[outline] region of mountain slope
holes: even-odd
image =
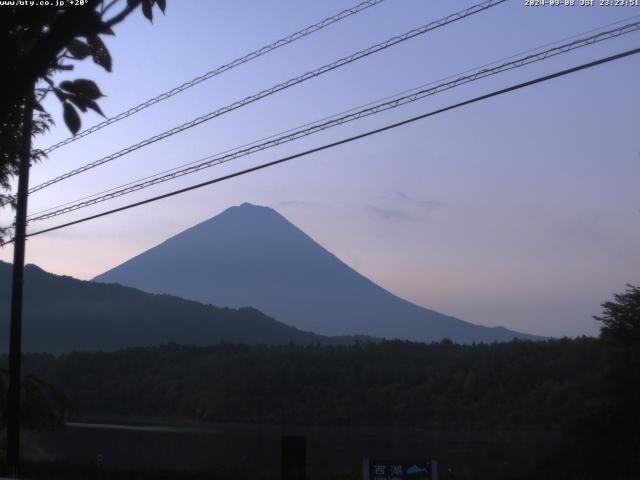
[[[119,285],[107,285],[50,274],[33,265],[27,265],[25,271],[25,280],[23,334],[23,350],[34,352],[46,351],[55,353],[76,350],[112,350],[125,347],[158,345],[172,342],[184,344],[208,345],[222,341],[272,345],[292,342],[300,344],[319,343],[349,343],[355,339],[331,339],[295,329],[268,317],[255,309],[247,308],[237,310],[210,306],[168,295],[155,295]],[[0,261],[0,353],[8,349],[11,265]]]
[[[446,337],[458,342],[509,340],[513,338],[536,338],[498,327],[490,328],[476,325],[418,306],[393,295],[350,268],[271,208],[245,204],[230,208],[218,215],[175,236],[95,278],[97,282],[118,283],[155,293],[169,293],[205,303],[232,307],[253,306],[287,324],[323,335],[343,335],[364,334],[379,337],[426,341],[439,340]]]

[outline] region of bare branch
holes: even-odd
[[[124,20],[125,18],[141,4],[142,0],[135,0],[134,2],[130,2],[121,12],[110,19],[104,22],[106,26],[110,28]]]
[[[105,6],[105,4],[103,1],[102,6],[103,6],[101,14],[103,15],[108,12],[108,10],[119,2],[119,0],[112,0],[110,3]]]

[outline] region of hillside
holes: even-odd
[[[78,411],[98,414],[129,415],[225,422],[367,425],[390,424],[421,426],[478,428],[514,427],[556,428],[599,396],[599,370],[603,361],[602,348],[595,338],[579,338],[536,342],[506,342],[489,345],[457,345],[447,342],[429,344],[394,341],[341,347],[291,346],[266,347],[256,346],[220,345],[208,347],[188,347],[177,345],[131,349],[106,353],[83,352],[60,356],[32,355],[25,357],[25,370],[36,374],[62,388]]]
[[[95,282],[123,284],[153,293],[168,293],[205,303],[236,308],[252,306],[291,326],[323,335],[367,335],[392,339],[404,339],[416,341],[438,341],[446,337],[460,343],[504,341],[514,338],[529,339],[540,338],[497,327],[480,326],[411,303],[392,294],[349,267],[274,210],[245,203],[228,209],[216,216],[182,232],[95,278]]]
[[[27,265],[25,272],[25,287],[23,333],[23,350],[33,352],[63,352],[77,350],[112,350],[125,347],[152,346],[171,342],[196,345],[210,345],[221,341],[271,345],[293,342],[303,344],[318,342],[322,344],[352,342],[349,338],[331,339],[295,329],[275,320],[252,308],[233,309],[212,307],[169,295],[157,295],[118,285],[106,285],[48,273],[33,265]],[[0,261],[0,353],[8,349],[11,265]]]

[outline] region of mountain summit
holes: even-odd
[[[397,297],[347,266],[273,209],[245,203],[228,209],[213,218],[194,226],[95,278],[96,282],[117,283],[152,293],[165,293],[222,307],[236,307],[252,306],[291,326],[323,335],[343,335],[362,334],[378,337],[425,341],[436,341],[447,337],[457,342],[496,341],[533,337],[498,327],[490,328],[477,325],[424,308]]]

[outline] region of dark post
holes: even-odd
[[[282,436],[282,480],[305,480],[306,476],[306,437],[288,436]]]
[[[31,143],[33,104],[33,88],[25,100],[23,126],[21,134],[23,142],[19,162],[19,173],[14,241],[14,252],[12,286],[9,361],[9,382],[7,406],[8,419],[7,432],[7,461],[10,475],[17,477],[19,468],[20,450],[20,403],[21,381],[21,348],[23,281],[25,250],[27,205],[30,161],[31,157]]]

